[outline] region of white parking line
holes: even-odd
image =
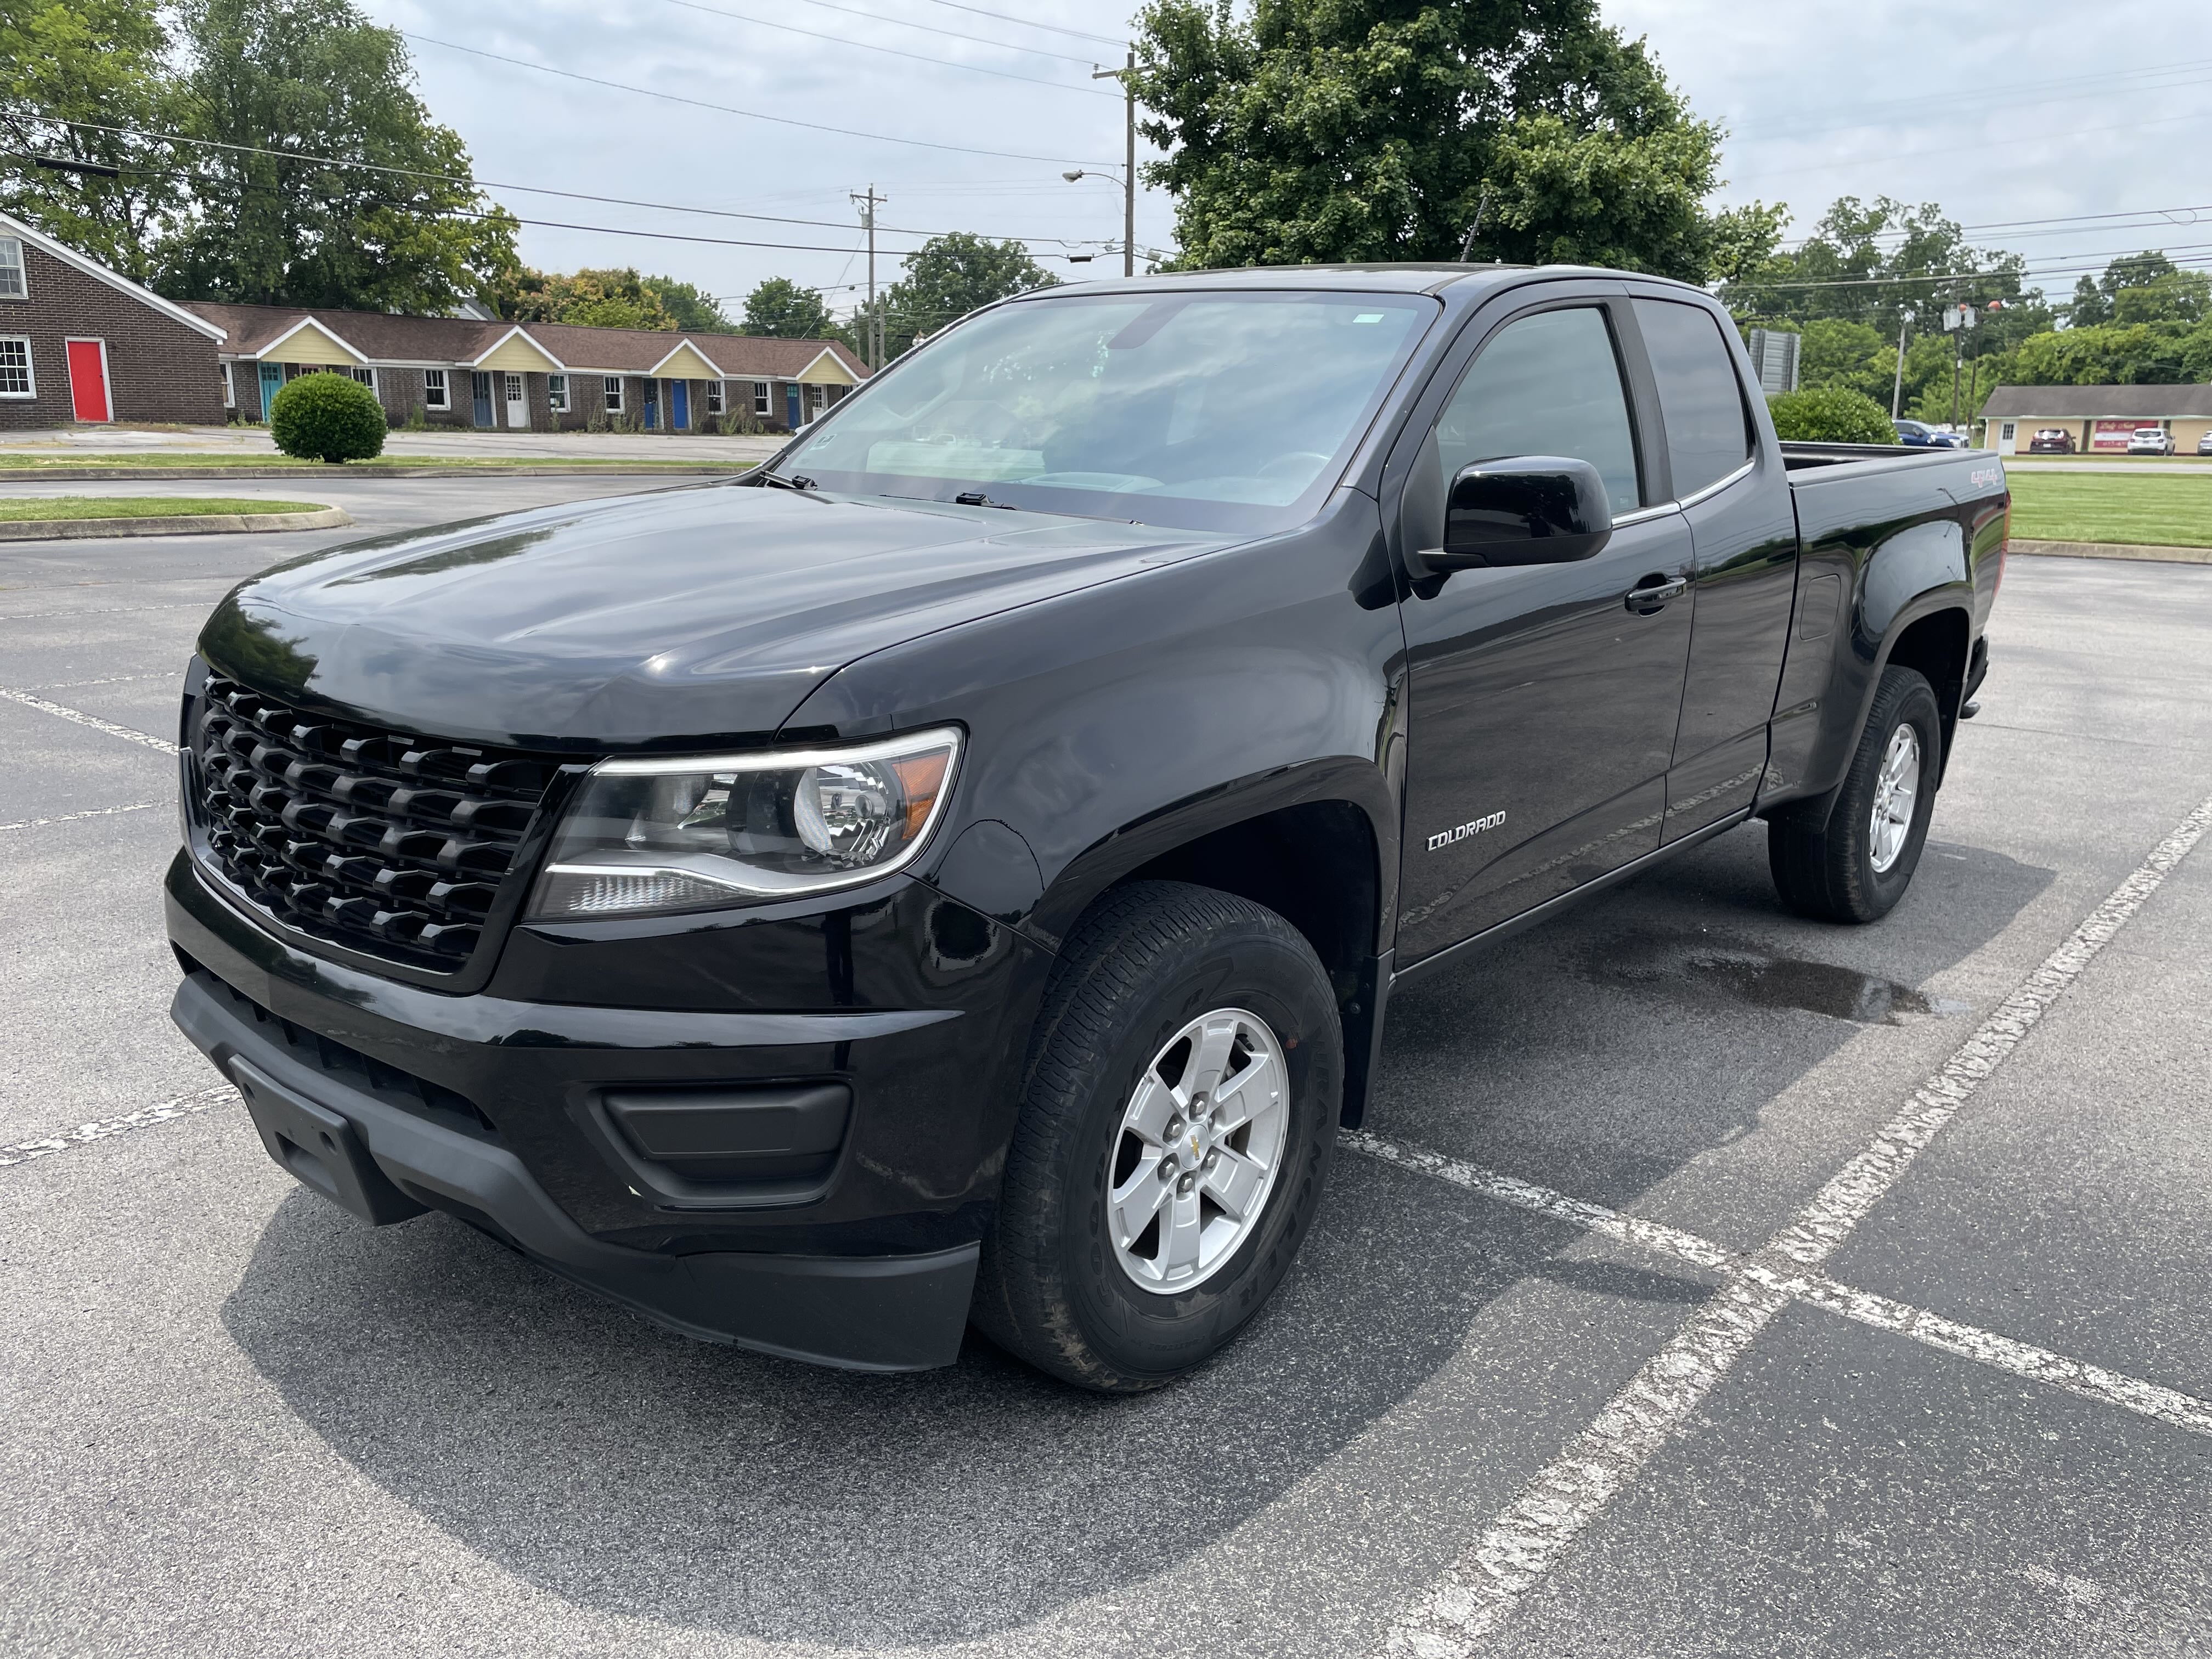
[[[0,1168],[15,1166],[122,1133],[180,1119],[238,1099],[238,1091],[229,1085],[218,1085],[174,1097],[136,1112],[114,1118],[81,1124],[42,1138],[0,1147]]]
[[[1913,1094],[1904,1108],[1758,1255],[1784,1260],[1783,1272],[1733,1272],[1726,1284],[1492,1522],[1454,1568],[1388,1632],[1382,1651],[1420,1659],[1464,1659],[1631,1482],[1655,1452],[1681,1428],[1721,1378],[1813,1276],[1790,1270],[1825,1262],[1974,1092],[2212,826],[2212,798],[2191,811]]]
[[[100,809],[89,809],[76,812],[0,824],[0,832],[29,830],[101,817],[131,813],[153,808],[161,803],[143,802]]]
[[[166,679],[180,682],[182,678],[174,669],[154,672],[95,678],[70,682],[42,684],[24,689],[37,691],[47,691],[143,681],[149,679]]]
[[[106,734],[174,755],[178,745],[171,742],[35,696],[27,692],[0,686],[0,697]]]

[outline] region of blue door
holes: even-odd
[[[491,375],[486,372],[472,372],[473,424],[479,428],[489,428],[494,425],[491,389]]]
[[[672,381],[671,401],[671,427],[672,430],[688,430],[688,382],[684,380]]]
[[[259,365],[260,418],[264,423],[270,417],[270,411],[276,395],[285,381],[282,364],[264,362]]]
[[[801,388],[798,383],[788,383],[786,387],[787,398],[787,419],[788,427],[795,431],[802,422],[801,401]]]
[[[646,430],[650,431],[659,429],[659,381],[653,379],[647,379],[642,382],[643,398],[642,427]]]

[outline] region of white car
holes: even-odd
[[[2175,450],[2171,436],[2165,429],[2156,427],[2140,427],[2133,431],[2127,447],[2127,453],[2131,455],[2147,454],[2172,455]]]

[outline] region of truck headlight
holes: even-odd
[[[854,747],[701,757],[617,758],[594,766],[561,821],[529,908],[529,919],[544,921],[658,914],[801,896],[861,883],[897,870],[919,854],[947,799],[962,738],[957,729],[945,726]]]

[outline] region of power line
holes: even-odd
[[[852,15],[1016,52],[1095,67],[1095,59],[1017,45],[1007,41],[969,33],[838,3],[834,0],[805,0],[807,3]]]
[[[831,35],[788,24],[771,21],[701,3],[697,0],[663,0],[665,3],[732,21],[779,30],[841,46],[875,52],[915,61],[1097,96],[1114,96],[1088,87],[942,58],[842,36]]]
[[[1904,160],[1957,154],[1958,145],[1934,149],[1903,151],[1879,156],[1852,156],[1828,162],[1752,173],[1752,179],[1780,178],[1796,174],[1880,164]],[[2167,116],[2143,118],[2129,122],[2037,134],[2041,138],[2069,138],[2115,131],[2139,131],[2142,126],[2212,118],[2212,112],[2201,108]]]
[[[32,115],[21,118],[76,129],[127,136],[183,145],[461,185],[481,190],[506,190],[604,204],[632,206],[654,210],[812,228],[849,229],[849,221],[828,221],[608,196],[457,175],[319,154],[215,141],[126,127]],[[884,233],[928,238],[954,232],[880,226]],[[1008,240],[1072,245],[1068,238],[1016,236]]]
[[[2023,99],[2017,94],[2043,88],[2083,87],[2085,83],[2164,77],[2212,69],[2212,59],[2191,60],[2160,66],[1999,85],[1973,87],[1931,97],[1924,95],[1875,100],[1836,107],[1832,112],[1863,112],[1889,109],[1924,115],[1931,102],[1945,107],[1971,101],[2033,105],[2106,95],[2106,88],[2093,87],[2084,90],[2053,92],[2045,96]],[[1885,118],[1876,116],[1810,127],[1793,125],[1775,128],[1754,122],[1751,133],[1766,138],[1797,137],[1885,124]],[[2203,77],[2172,83],[2178,86],[2198,84]],[[2154,91],[2166,88],[2154,85],[2135,90]]]
[[[397,32],[408,40],[545,74],[691,106],[793,127],[879,143],[893,143],[948,152],[1050,163],[1073,162],[1085,166],[1108,164],[1082,158],[1011,152],[868,132],[759,112],[590,76],[402,30]]]
[[[1009,15],[964,3],[960,0],[932,0],[933,3],[1006,22],[1091,40],[1125,49],[1128,44],[1126,40],[1063,27]]]

